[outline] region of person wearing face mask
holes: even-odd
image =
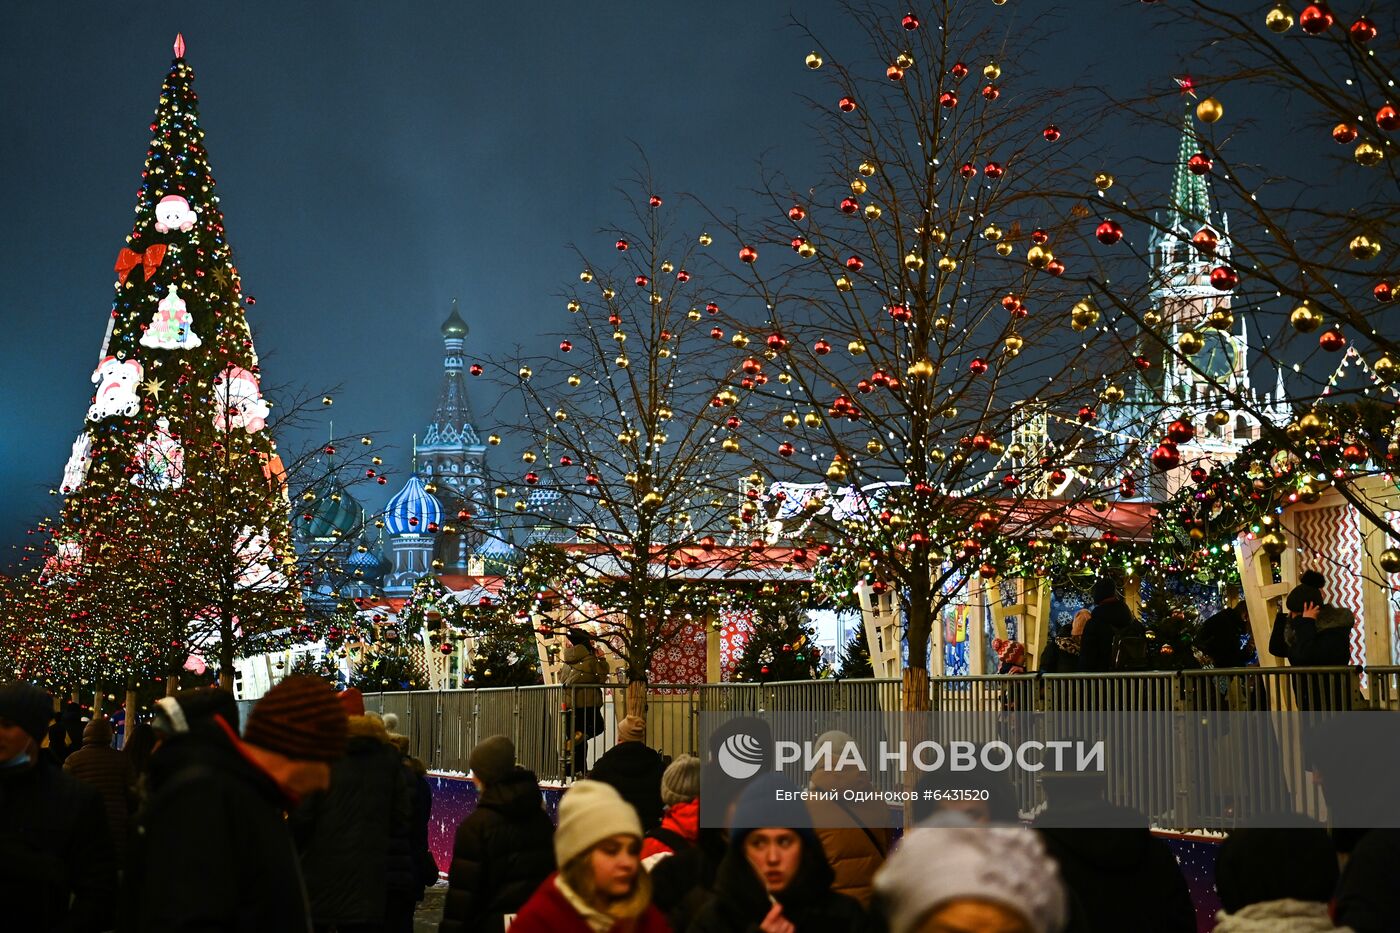
[[[671,933],[664,915],[651,903],[650,879],[641,866],[642,828],[636,812],[610,785],[583,779],[570,786],[561,799],[558,825],[553,840],[558,871],[544,881],[508,926],[511,933]]]
[[[835,877],[821,843],[811,828],[812,820],[802,800],[794,799],[797,790],[779,773],[755,780],[740,796],[730,822],[729,849],[719,867],[714,893],[688,928],[691,933],[859,933],[872,928],[859,901],[833,890]]]
[[[348,738],[348,718],[333,689],[319,678],[293,675],[280,682],[259,700],[248,717],[242,737],[217,713],[210,727],[185,735],[178,764],[152,795],[133,842],[132,863],[140,862],[129,881],[128,904],[138,905],[141,915],[126,928],[151,933],[179,930],[220,931],[230,933],[308,933],[312,924],[303,875],[285,815],[305,796],[329,789],[332,763],[345,754]]]
[[[0,683],[0,905],[0,929],[82,933],[110,929],[117,888],[117,870],[101,797],[96,791],[65,772],[38,751],[53,711],[50,694],[27,682]]]

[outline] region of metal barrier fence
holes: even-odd
[[[969,723],[993,721],[973,714],[1028,712],[1330,712],[1372,710],[1400,711],[1400,667],[1367,668],[1257,668],[1092,675],[993,675],[931,678],[929,707],[937,713],[969,713]],[[398,715],[398,731],[410,737],[410,751],[437,771],[466,772],[471,749],[484,738],[498,733],[513,738],[519,762],[545,782],[569,780],[580,721],[567,709],[565,687],[541,687],[365,694],[366,709]],[[1133,786],[1110,787],[1109,797],[1154,801],[1153,820],[1164,829],[1226,828],[1235,822],[1234,802],[1247,786],[1256,812],[1263,802],[1324,818],[1326,813],[1321,791],[1309,773],[1303,738],[1297,730],[1281,729],[1265,743],[1247,747],[1225,734],[1214,744],[1176,757],[1167,769],[1145,760],[1131,770]],[[822,680],[756,684],[651,685],[646,701],[647,743],[665,756],[700,754],[700,713],[811,713],[808,729],[814,737],[833,728],[848,731],[846,714],[900,712],[903,699],[901,682],[894,680]],[[618,724],[625,714],[625,687],[604,687],[601,732],[585,742],[584,768],[615,743]],[[1022,814],[1031,814],[1045,800],[1040,782],[1027,780],[1014,787]],[[886,735],[900,731],[898,716],[887,719]],[[883,774],[875,782],[897,785],[898,774]]]

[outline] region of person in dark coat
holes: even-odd
[[[108,720],[100,716],[89,722],[84,731],[82,748],[69,755],[63,767],[66,772],[97,790],[102,797],[110,836],[119,866],[124,865],[129,819],[136,803],[135,776],[130,757],[112,747],[113,731]]]
[[[1115,639],[1127,635],[1142,635],[1145,631],[1118,594],[1114,582],[1106,578],[1100,578],[1095,582],[1091,591],[1095,604],[1085,625],[1081,642],[1079,670],[1088,673],[1109,672],[1115,670],[1113,647]]]
[[[110,928],[117,897],[117,872],[101,799],[97,791],[63,771],[38,751],[51,717],[52,701],[49,694],[32,684],[13,682],[0,685],[0,905],[0,929],[20,931],[57,931],[61,933],[93,933]]]
[[[135,905],[140,914],[128,928],[146,933],[199,930],[226,933],[308,933],[311,921],[300,863],[285,816],[303,797],[328,788],[331,780],[331,764],[345,752],[348,717],[326,682],[310,676],[291,676],[278,683],[253,707],[242,738],[218,715],[208,725],[167,740],[152,758],[151,798],[132,844],[128,904]]]
[[[1320,823],[1295,813],[1270,814],[1266,828],[1243,828],[1231,832],[1217,852],[1214,883],[1223,908],[1218,914],[1216,929],[1225,933],[1258,933],[1334,929],[1327,909],[1338,879],[1337,859],[1328,833]]]
[[[314,927],[319,931],[382,931],[388,917],[391,866],[408,877],[396,879],[411,891],[414,881],[412,869],[401,863],[412,858],[406,848],[412,805],[412,790],[397,750],[391,745],[381,720],[364,715],[362,698],[356,693],[339,695],[346,718],[348,737],[345,754],[332,765],[328,791],[308,797],[291,813],[290,828],[298,846]],[[394,835],[404,835],[399,865],[390,866]]]
[[[384,722],[391,742],[399,754],[402,764],[408,773],[412,799],[411,818],[405,832],[395,836],[391,849],[389,931],[401,930],[405,933],[412,930],[414,912],[424,896],[424,889],[437,883],[439,879],[439,870],[429,846],[429,826],[431,819],[433,792],[424,762],[409,754],[409,738],[390,729],[387,717]],[[407,862],[401,860],[406,854]]]
[[[661,785],[666,766],[660,754],[645,744],[646,732],[646,721],[636,716],[627,716],[618,724],[616,745],[600,757],[589,774],[590,778],[613,786],[625,800],[633,806],[642,822],[644,831],[648,832],[660,826],[662,815]]]
[[[1108,803],[1103,797],[1103,781],[1080,775],[1068,775],[1045,782],[1048,807],[1032,823],[1058,867],[1071,901],[1069,932],[1074,933],[1120,933],[1129,929],[1141,933],[1195,933],[1195,912],[1187,885],[1167,842],[1150,834],[1145,817],[1133,810]]]
[[[800,800],[783,798],[782,792],[795,795],[796,789],[779,773],[755,780],[739,798],[732,817],[728,851],[719,867],[714,893],[687,929],[692,933],[746,933],[758,929],[770,929],[784,920],[795,933],[859,933],[872,927],[858,901],[833,891],[834,875],[819,841],[811,829],[809,815]]]
[[[1335,922],[1359,933],[1389,933],[1396,929],[1396,918],[1400,916],[1400,886],[1395,882],[1400,876],[1400,828],[1379,828],[1366,831],[1355,844],[1342,872],[1335,900]]]
[[[1317,571],[1306,571],[1285,599],[1285,611],[1276,618],[1270,640],[1270,651],[1274,656],[1287,659],[1293,667],[1342,667],[1350,664],[1350,635],[1355,619],[1349,609],[1325,605],[1321,589],[1324,579]],[[1350,679],[1346,674],[1318,674],[1298,676],[1292,679],[1297,707],[1304,711],[1344,710],[1350,707]]]
[[[440,933],[495,933],[503,929],[503,916],[516,913],[555,868],[553,843],[554,827],[543,808],[540,788],[533,773],[516,765],[514,746],[507,737],[496,735],[479,742],[470,755],[471,778],[479,793],[477,807],[457,828]]]

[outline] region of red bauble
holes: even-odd
[[[687,270],[681,269],[676,273],[677,281],[683,283],[688,282],[691,277]]]
[[[629,247],[629,242],[625,239],[618,239],[615,244],[617,251],[626,251]]]
[[[851,113],[857,109],[857,105],[854,99],[850,97],[842,97],[838,103],[838,108],[845,113]]]
[[[966,77],[969,72],[968,67],[962,62],[956,62],[950,69],[950,74],[956,79],[960,80]]]
[[[649,198],[649,205],[653,208],[659,208],[662,204],[662,199],[659,197],[654,195]]]
[[[970,372],[974,375],[981,375],[986,373],[988,369],[988,363],[983,359],[979,357],[973,359],[969,365]]]
[[[888,310],[890,315],[893,319],[902,323],[908,323],[912,318],[912,312],[904,305],[895,304],[890,306]]]
[[[849,214],[853,214],[857,212],[859,208],[858,202],[854,199],[849,197],[844,199],[840,202],[839,209],[842,213]]]
[[[1004,170],[1000,163],[993,161],[987,163],[984,169],[984,173],[988,178],[997,179],[1003,176]]]
[[[713,302],[707,302],[705,310],[712,315],[718,314],[720,309],[717,303]]]
[[[1192,240],[1193,245],[1201,252],[1207,255],[1212,255],[1218,244],[1218,237],[1214,231],[1207,227],[1203,227],[1193,235]]]
[[[539,475],[533,471],[525,473],[524,479],[527,484],[537,484],[539,480]]]
[[[1057,468],[1050,473],[1048,478],[1052,486],[1057,487],[1065,482],[1067,478],[1067,473],[1062,469]]]
[[[1332,137],[1337,143],[1345,145],[1350,143],[1356,140],[1359,134],[1358,128],[1353,125],[1341,123],[1335,126],[1332,131]]]
[[[905,14],[902,20],[902,25],[905,30],[912,31],[918,29],[920,25],[920,21],[915,13],[910,12]]]
[[[1331,352],[1337,352],[1342,350],[1346,346],[1347,342],[1345,335],[1339,327],[1334,327],[1323,332],[1319,338],[1319,345],[1324,351]]]
[[[1044,139],[1050,142],[1058,141],[1061,137],[1061,131],[1055,124],[1049,124],[1043,129],[1042,134]]]
[[[800,205],[794,204],[789,210],[787,215],[790,220],[794,222],[799,222],[806,218],[806,210]]]
[[[1200,466],[1193,466],[1189,474],[1192,481],[1198,485],[1206,482],[1209,478],[1209,474],[1207,470]]]
[[[956,93],[951,91],[945,91],[939,95],[939,103],[946,109],[950,109],[954,107],[958,104],[958,97]]]
[[[710,336],[715,339],[723,339],[724,335],[722,328],[715,326],[711,328]]]
[[[561,341],[559,347],[562,352],[570,352],[573,347],[572,342],[566,339]]]
[[[977,168],[971,163],[964,163],[959,169],[959,174],[965,179],[972,179],[977,173]]]
[[[1180,454],[1176,445],[1169,441],[1163,441],[1152,453],[1150,458],[1154,467],[1161,471],[1166,471],[1177,467],[1180,463]]]
[[[1123,236],[1123,229],[1120,223],[1112,219],[1101,222],[1096,228],[1095,235],[1099,242],[1106,245],[1112,245],[1120,242]]]
[[[1062,275],[1066,270],[1065,264],[1056,258],[1048,264],[1045,271],[1051,275],[1057,277]]]
[[[1358,444],[1353,443],[1347,445],[1342,452],[1343,459],[1349,464],[1358,465],[1363,463],[1367,460],[1369,455],[1366,449]]]
[[[474,363],[469,368],[470,375],[477,376],[482,375],[483,368],[480,364]]]
[[[767,337],[766,344],[769,349],[776,351],[785,351],[789,346],[789,341],[780,333],[775,332]]]
[[[1143,355],[1138,355],[1134,357],[1134,366],[1140,371],[1145,371],[1151,368],[1152,364],[1150,359]]]
[[[1031,232],[1031,239],[1034,244],[1039,245],[1045,245],[1049,240],[1049,234],[1043,229],[1037,228]]]
[[[981,93],[984,98],[988,101],[994,101],[999,97],[1000,91],[995,85],[990,84],[983,87]]]
[[[756,250],[749,246],[744,246],[739,252],[739,260],[745,263],[752,263],[756,261],[758,255]]]
[[[1393,131],[1400,127],[1400,114],[1392,104],[1388,103],[1380,108],[1376,114],[1376,122],[1383,129],[1387,131]]]
[[[1303,31],[1311,35],[1317,35],[1329,29],[1335,23],[1335,18],[1325,3],[1313,3],[1304,8],[1299,17],[1299,23]]]
[[[1378,283],[1373,289],[1373,295],[1378,302],[1390,302],[1394,298],[1393,284],[1383,281]]]
[[[699,543],[702,550],[708,553],[715,551],[717,544],[716,540],[713,536],[707,535],[700,539]]]
[[[867,380],[863,379],[857,382],[857,391],[863,394],[867,394],[873,391],[874,386]]]
[[[982,563],[979,568],[979,572],[980,576],[987,579],[994,578],[997,574],[997,568],[993,565],[989,563]]]
[[[1192,155],[1188,160],[1187,166],[1189,171],[1198,176],[1208,174],[1211,170],[1213,166],[1213,161],[1202,153],[1199,152]]]
[[[1239,279],[1238,274],[1231,268],[1224,266],[1213,268],[1210,274],[1211,285],[1219,291],[1229,291],[1238,285]]]
[[[589,485],[598,485],[600,482],[600,477],[594,473],[588,473],[585,478],[585,482]]]
[[[846,260],[845,264],[848,269],[854,272],[858,272],[862,269],[864,264],[862,259],[859,256],[853,255]]]
[[[832,348],[830,343],[824,339],[818,339],[813,345],[813,352],[817,355],[825,355],[829,353]]]
[[[1078,420],[1082,423],[1088,424],[1097,420],[1097,412],[1090,406],[1081,406],[1078,412]]]
[[[1368,18],[1362,15],[1349,27],[1348,34],[1352,41],[1358,44],[1363,45],[1374,39],[1378,33],[1377,26]]]
[[[795,450],[794,445],[789,442],[783,442],[778,447],[777,451],[780,456],[787,457],[791,457]]]
[[[891,65],[887,67],[886,75],[889,80],[894,81],[899,81],[903,79],[905,71],[896,65]]]
[[[983,433],[979,433],[971,438],[971,445],[974,449],[984,452],[990,449],[992,442],[992,438]]]
[[[1195,437],[1196,432],[1194,426],[1187,420],[1179,418],[1169,424],[1166,430],[1167,438],[1175,444],[1187,443]]]

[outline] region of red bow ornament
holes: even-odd
[[[167,244],[159,243],[148,246],[142,254],[127,248],[121,248],[115,264],[115,270],[121,283],[125,283],[131,270],[139,266],[143,267],[145,280],[149,280],[153,276],[163,260],[167,250]]]

